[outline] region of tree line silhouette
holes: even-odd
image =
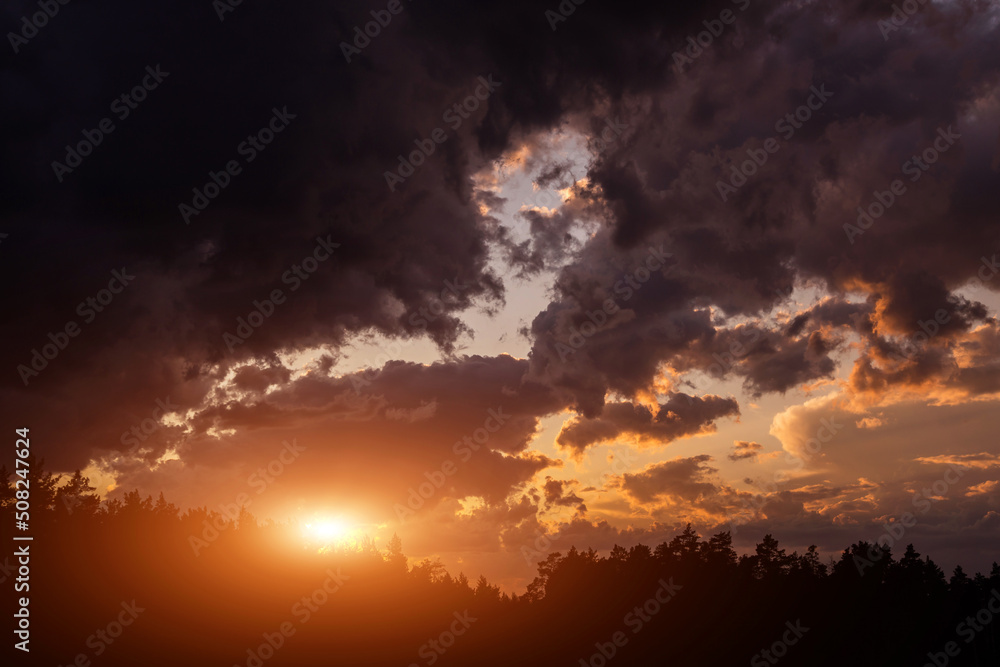
[[[888,548],[873,560],[873,544],[857,541],[825,565],[814,547],[791,555],[767,534],[752,553],[738,556],[727,531],[703,539],[690,526],[660,546],[615,547],[604,557],[592,549],[550,553],[537,564],[537,575],[522,594],[507,594],[481,576],[474,584],[463,574],[453,576],[435,559],[411,563],[396,536],[384,550],[367,538],[353,548],[307,549],[295,523],[259,522],[244,509],[235,519],[204,508],[181,511],[161,495],[157,500],[134,491],[104,503],[79,471],[66,480],[43,470],[43,462],[31,462],[31,653],[13,664],[81,665],[173,665],[179,657],[194,665],[568,665],[846,665],[1000,665],[1000,566],[970,577],[958,566],[949,578],[933,561],[908,546],[898,560]],[[13,529],[15,498],[11,472],[0,466],[0,511],[5,535]],[[10,549],[0,557],[6,622],[15,610]],[[133,610],[126,626],[123,609]]]

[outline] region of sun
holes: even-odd
[[[350,522],[341,518],[317,518],[305,523],[303,533],[307,542],[328,546],[344,544],[350,541],[355,531]]]
[[[320,539],[329,540],[335,540],[345,536],[348,531],[346,524],[338,520],[328,520],[314,523],[306,524],[306,528],[312,536]]]

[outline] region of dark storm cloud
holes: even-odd
[[[554,164],[545,169],[534,181],[537,186],[544,188],[556,185],[561,188],[571,185],[573,180],[570,173],[572,163],[568,161]]]
[[[566,268],[557,284],[557,299],[534,323],[533,366],[566,390],[589,416],[600,412],[602,385],[626,392],[650,384],[660,361],[717,375],[742,374],[751,393],[783,392],[793,386],[833,375],[835,365],[830,355],[843,341],[829,328],[858,329],[863,311],[875,313],[883,333],[910,334],[943,307],[951,316],[937,343],[968,329],[986,313],[980,305],[955,299],[952,291],[980,273],[982,249],[996,246],[988,209],[998,203],[991,161],[996,126],[976,119],[975,106],[998,107],[995,85],[1000,61],[993,28],[986,28],[969,13],[988,9],[980,3],[959,3],[945,11],[914,20],[914,31],[886,45],[875,22],[891,13],[891,6],[867,2],[808,12],[777,4],[756,5],[758,12],[740,17],[744,58],[735,58],[723,43],[711,48],[682,76],[639,98],[646,104],[619,105],[637,140],[620,142],[598,157],[589,173],[591,197],[609,210],[612,236],[597,235],[590,244],[614,245],[619,256],[633,257],[649,243],[661,243],[674,254],[669,273],[655,276],[627,307],[635,316],[595,335],[567,368],[554,343],[567,337],[615,280],[607,275],[591,278],[615,253],[584,250],[577,265]],[[731,316],[759,317],[785,297],[796,278],[816,280],[836,295],[858,290],[872,298],[868,308],[837,300],[811,314],[802,314],[782,332],[765,332],[753,347],[721,326]],[[843,227],[859,218],[856,208],[881,199],[895,178],[905,184],[905,191],[852,243]],[[753,154],[767,157],[724,203],[716,191]],[[681,317],[690,317],[710,303],[726,316],[702,328],[669,326]],[[629,357],[629,363],[601,364],[607,349]],[[745,356],[720,363],[716,356],[732,357],[727,345],[742,343]],[[827,100],[808,108],[811,92],[825,86]],[[780,143],[776,153],[759,152],[772,136]],[[922,167],[912,157],[929,155]]]
[[[986,307],[982,304],[952,296],[941,279],[925,273],[906,273],[900,272],[889,279],[885,286],[885,292],[891,296],[881,314],[880,320],[890,332],[911,335],[921,329],[921,323],[939,320],[933,335],[949,338],[954,333],[965,332],[978,320],[983,320],[987,314]],[[882,295],[876,293],[873,297],[877,298]]]
[[[852,303],[840,298],[826,298],[815,305],[795,315],[785,332],[785,336],[798,336],[804,331],[813,330],[814,325],[826,326],[835,328],[850,327],[863,331],[863,318],[870,313],[870,305],[863,303]]]
[[[668,496],[691,502],[717,493],[718,487],[707,479],[717,471],[707,463],[713,459],[708,455],[699,455],[692,457],[675,459],[651,465],[639,473],[625,473],[622,478],[621,487],[624,492],[641,502],[651,502],[659,497]]]
[[[503,249],[508,263],[517,269],[516,275],[522,278],[536,276],[543,270],[557,268],[582,245],[570,233],[577,227],[578,221],[574,212],[561,210],[556,212],[533,209],[517,213],[528,223],[532,238],[516,243],[504,232],[499,233],[496,240]]]
[[[548,506],[559,506],[574,507],[582,513],[586,513],[587,508],[582,498],[572,491],[573,482],[552,479],[551,477],[547,477],[543,486],[543,490],[545,495],[545,501]]]
[[[11,194],[3,206],[3,231],[9,234],[1,270],[11,289],[4,324],[4,399],[22,418],[35,421],[52,442],[75,440],[77,453],[52,452],[57,466],[83,465],[89,448],[113,446],[118,425],[168,393],[192,408],[231,363],[250,354],[265,357],[278,350],[339,343],[353,331],[375,330],[394,335],[427,335],[447,350],[464,327],[454,314],[478,300],[502,300],[503,284],[486,269],[487,246],[480,212],[468,199],[467,158],[486,104],[397,192],[389,193],[383,174],[438,125],[449,107],[469,95],[489,68],[429,73],[416,64],[399,28],[378,43],[383,66],[345,61],[337,46],[368,13],[363,3],[243,6],[220,21],[209,2],[92,5],[74,2],[2,67],[8,120],[19,132],[6,134],[0,170]],[[84,329],[26,388],[16,370],[73,320]],[[116,126],[60,184],[50,165],[107,117]],[[76,306],[106,286],[111,271],[124,267],[136,280],[92,321],[84,321]],[[253,312],[276,289],[283,289],[286,301],[230,355],[222,338]],[[179,210],[234,159],[242,168],[203,211],[186,224]],[[111,103],[143,80],[146,65],[161,66],[166,78],[125,118],[120,119]],[[300,284],[295,272],[313,252],[319,238],[340,247]],[[260,151],[246,138],[267,127],[275,108],[294,118]],[[35,4],[18,2],[4,10],[11,24]]]
[[[543,386],[522,381],[527,363],[504,355],[496,358],[469,357],[429,366],[392,361],[382,369],[336,378],[316,372],[277,384],[268,394],[245,396],[241,375],[259,375],[262,371],[240,369],[230,385],[217,387],[206,404],[188,422],[192,430],[179,441],[178,460],[155,472],[134,474],[124,461],[123,487],[131,488],[140,482],[177,486],[177,494],[193,493],[189,486],[209,469],[229,478],[234,460],[251,469],[272,459],[278,442],[295,439],[304,449],[301,467],[290,466],[280,479],[306,497],[336,496],[390,515],[394,503],[406,503],[408,490],[437,478],[441,483],[426,504],[429,508],[447,498],[482,497],[489,503],[501,503],[515,487],[529,481],[536,473],[560,463],[527,449],[542,416],[562,408],[552,391]],[[210,493],[233,496],[232,484],[239,482],[238,474],[232,483],[221,484]]]
[[[291,379],[291,372],[282,366],[275,365],[262,368],[255,365],[241,367],[233,376],[233,383],[237,388],[262,393],[270,387],[283,385]]]
[[[709,395],[703,397],[691,396],[681,393],[671,393],[667,402],[659,405],[655,414],[647,406],[629,403],[614,403],[606,405],[600,418],[593,419],[577,418],[564,426],[557,439],[558,445],[579,454],[590,446],[624,436],[658,444],[665,444],[684,436],[714,431],[714,422],[722,417],[739,416],[739,407],[734,399]]]
[[[732,29],[679,75],[672,54],[731,4],[587,3],[554,32],[537,3],[413,3],[348,63],[340,47],[377,7],[362,3],[245,3],[221,22],[208,2],[71,4],[0,70],[8,122],[0,168],[9,195],[2,205],[2,269],[9,296],[0,330],[5,344],[0,396],[8,412],[34,424],[61,469],[85,465],[92,454],[123,449],[118,436],[166,397],[194,413],[194,433],[179,454],[194,461],[226,458],[207,433],[211,428],[260,430],[347,414],[350,438],[399,443],[412,425],[451,419],[463,433],[489,405],[468,398],[491,371],[502,374],[511,402],[535,400],[483,459],[504,471],[490,487],[491,467],[476,461],[467,487],[496,496],[549,463],[500,455],[522,452],[539,416],[570,407],[584,415],[563,433],[573,451],[622,434],[665,441],[701,432],[721,417],[739,414],[735,399],[672,396],[656,414],[625,401],[604,406],[609,390],[631,399],[650,389],[663,365],[741,377],[756,395],[830,377],[845,330],[871,325],[854,385],[868,388],[892,381],[872,359],[885,334],[917,330],[919,320],[949,306],[952,319],[897,379],[916,384],[949,368],[943,344],[981,345],[981,364],[996,363],[972,332],[985,315],[979,304],[949,300],[956,288],[980,272],[982,253],[996,251],[995,216],[1000,200],[993,165],[1000,43],[983,3],[959,2],[940,12],[918,14],[887,44],[875,22],[891,14],[891,2],[855,2],[826,7],[752,1]],[[453,353],[466,308],[502,302],[505,286],[487,265],[491,245],[504,241],[480,209],[472,175],[521,142],[558,127],[572,113],[584,129],[620,115],[630,131],[596,155],[571,204],[552,215],[531,214],[532,241],[510,259],[528,273],[565,261],[566,236],[578,216],[603,222],[556,279],[552,301],[531,323],[531,362],[457,359],[427,371],[391,364],[369,379],[395,378],[358,396],[350,382],[312,376],[292,381],[276,354],[327,345],[331,355],[353,334],[373,331],[400,337],[426,336]],[[824,286],[838,301],[799,314],[780,330],[756,321],[805,278]],[[50,165],[108,116],[117,127],[60,184]],[[16,370],[72,320],[82,329],[26,388]],[[178,210],[233,159],[243,170],[187,226]],[[116,118],[109,105],[158,64],[169,74],[127,118]],[[775,135],[781,147],[724,203],[716,187]],[[277,289],[287,298],[230,353],[222,339]],[[76,305],[101,292],[116,269],[137,278],[89,322]],[[908,189],[858,237],[844,232],[898,178]],[[313,253],[319,238],[340,246],[293,292],[283,277]],[[913,182],[903,166],[949,129],[961,135]],[[276,108],[292,119],[251,162],[238,147],[270,122]],[[428,158],[391,191],[385,180],[440,128],[445,133]],[[787,136],[775,128],[824,84],[833,95]],[[500,86],[455,125],[445,115],[491,74]],[[995,385],[966,364],[954,380],[977,392]],[[268,361],[233,378],[237,399],[221,387],[231,369],[252,357]],[[597,330],[567,356],[560,347],[589,320]],[[3,11],[11,26],[35,4],[17,1]],[[848,290],[870,298],[864,307],[845,302]],[[656,252],[671,254],[656,268],[642,269]],[[439,454],[429,435],[412,446]],[[158,452],[168,448],[165,429],[153,438]],[[555,163],[540,176],[545,183],[562,173]]]
[[[282,275],[310,252],[317,236],[341,244],[335,261],[326,264],[241,347],[235,356],[343,341],[350,332],[375,329],[391,335],[428,335],[447,350],[464,327],[454,315],[478,298],[502,299],[502,283],[486,269],[487,238],[478,209],[469,201],[477,144],[496,156],[514,127],[541,127],[558,119],[579,83],[575,75],[552,85],[536,76],[538,66],[553,72],[574,60],[585,35],[603,34],[599,51],[578,64],[600,84],[619,82],[618,67],[642,65],[650,87],[667,52],[654,39],[616,65],[616,41],[653,16],[660,27],[677,20],[651,5],[609,23],[606,11],[579,20],[576,37],[552,36],[536,5],[406,7],[408,11],[348,64],[339,45],[370,17],[366,3],[245,6],[220,20],[210,3],[71,5],[16,55],[6,55],[2,74],[9,121],[20,129],[7,135],[0,171],[12,194],[2,210],[10,252],[3,263],[5,282],[28,287],[12,291],[4,326],[5,368],[30,363],[33,351],[77,316],[75,305],[100,290],[109,271],[124,265],[137,281],[32,382],[27,395],[16,372],[4,378],[6,404],[27,419],[60,414],[43,428],[54,442],[79,432],[78,455],[55,454],[60,465],[80,465],[89,448],[114,444],[94,431],[123,414],[140,414],[156,396],[172,394],[195,406],[229,362],[221,338],[282,284]],[[449,108],[473,92],[478,77],[496,72],[502,87],[476,115],[449,134],[433,156],[395,192],[389,192],[383,176],[443,122]],[[107,116],[116,128],[59,183],[51,166]],[[178,210],[234,159],[242,169],[188,226]],[[166,79],[123,119],[112,112],[112,102],[141,81],[147,66],[162,66]],[[275,107],[294,119],[252,161],[241,150],[248,136],[267,126]],[[37,7],[21,1],[5,9],[10,25]],[[468,286],[450,299],[440,297],[448,280]],[[445,312],[431,319],[414,315],[441,302]],[[529,48],[508,49],[515,37]]]
[[[831,335],[826,336],[820,331],[812,331],[794,339],[776,331],[741,325],[730,329],[719,329],[711,339],[691,346],[689,350],[675,358],[675,367],[679,369],[703,369],[712,376],[722,378],[731,373],[745,377],[744,387],[754,396],[769,392],[783,392],[810,381],[832,376],[836,365],[830,354],[836,350],[842,339]]]

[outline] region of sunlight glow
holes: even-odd
[[[303,536],[307,543],[327,547],[349,546],[357,541],[356,528],[352,523],[342,518],[314,518],[303,525]]]

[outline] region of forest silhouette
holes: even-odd
[[[910,546],[899,556],[863,541],[851,545],[827,565],[812,546],[804,553],[787,553],[771,535],[765,535],[752,554],[737,555],[727,531],[704,539],[690,527],[658,546],[615,547],[607,556],[575,548],[543,554],[536,575],[523,594],[506,594],[482,577],[473,584],[462,574],[453,577],[436,561],[409,562],[397,537],[383,550],[367,539],[357,546],[322,551],[304,546],[296,525],[258,521],[245,510],[235,519],[201,508],[182,512],[164,498],[143,497],[136,491],[104,503],[80,472],[67,479],[43,471],[43,462],[31,462],[31,654],[16,652],[21,664],[72,665],[245,665],[400,665],[630,665],[995,665],[1000,664],[1000,565],[971,577],[958,566],[950,576]],[[14,524],[14,489],[10,471],[0,467],[0,509],[5,535]],[[6,560],[3,571],[5,616],[9,623],[16,606],[9,589],[17,570]]]

